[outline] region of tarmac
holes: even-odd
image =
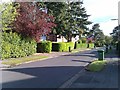
[[[120,58],[118,58],[118,57],[115,52],[116,52],[113,48],[113,51],[111,52],[107,52],[109,53],[105,55],[105,60],[107,60],[107,64],[103,70],[99,72],[91,72],[84,69],[77,74],[65,83],[59,88],[70,88],[89,89],[87,88],[91,89],[90,88],[97,90],[95,89],[103,89],[103,88],[105,89],[116,90],[120,89],[119,86],[120,86],[119,83],[119,72],[120,68],[119,70],[120,61],[119,63]]]

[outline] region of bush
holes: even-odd
[[[50,53],[52,49],[52,43],[49,41],[43,41],[37,44],[37,52],[40,53],[40,52],[43,53]]]
[[[94,43],[89,43],[89,48],[94,48]]]
[[[3,59],[10,58],[14,58],[26,56],[30,55],[36,52],[36,43],[33,39],[29,38],[25,37],[27,38],[25,38],[20,35],[19,35],[16,33],[11,32],[9,33],[4,32],[3,34],[2,32],[2,41],[1,50],[2,48],[1,53],[1,58]]]
[[[63,42],[58,42],[60,43],[52,43],[52,51],[59,51],[57,52],[69,51],[69,48],[70,46],[72,51],[74,48],[74,43],[72,42],[65,42],[67,43]]]
[[[65,49],[66,46],[64,42],[59,42],[61,43],[52,43],[52,51],[56,51],[61,52],[65,51],[66,47]]]
[[[85,38],[81,38],[82,43],[86,43],[87,39]]]
[[[80,43],[76,42],[76,49],[81,48],[87,48],[87,43]]]
[[[82,44],[82,40],[78,40],[78,44]]]
[[[3,59],[12,57],[11,56],[11,44],[7,42],[3,41],[2,42],[1,49],[2,47],[1,51],[0,55],[1,53],[1,56],[2,60]]]
[[[74,43],[72,42],[66,42],[68,43],[64,43],[66,44],[66,47],[65,51],[69,51],[69,47],[70,47],[72,51],[74,48]]]

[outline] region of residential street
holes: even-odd
[[[96,58],[97,52],[94,48],[93,50],[90,50],[81,52],[68,55],[61,56],[53,58],[48,59],[46,60],[34,62],[17,66],[13,68],[9,69],[3,69],[2,72],[2,88],[58,88],[64,84],[67,81],[71,78],[76,74],[82,70],[88,63]]]

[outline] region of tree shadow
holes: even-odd
[[[71,61],[79,62],[90,63],[93,61],[83,60],[73,60]]]
[[[8,76],[7,77],[11,80],[7,81],[6,81],[2,83],[2,87],[3,89],[8,88],[57,88],[59,87],[68,80],[81,70],[85,67],[83,66],[55,66],[53,67],[36,67],[26,68],[10,69],[3,70],[3,75],[3,81],[6,80],[6,77],[4,77],[4,76]],[[8,75],[4,75],[7,73],[5,72],[9,72],[6,74],[10,74]],[[11,78],[8,77],[13,77]]]
[[[83,56],[90,57],[94,57],[94,58],[98,57],[97,52],[96,50],[92,51],[87,51],[79,52],[67,55],[63,55],[66,56]]]

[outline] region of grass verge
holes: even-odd
[[[28,62],[36,61],[42,59],[48,58],[48,56],[40,56],[33,55],[29,56],[20,58],[14,58],[3,61],[2,64],[9,65],[9,66],[13,66],[21,64]]]
[[[87,70],[90,71],[94,72],[101,71],[103,69],[107,62],[106,60],[96,60],[94,61],[87,66]]]

